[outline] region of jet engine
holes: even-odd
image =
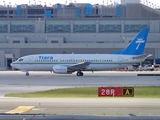
[[[59,74],[69,74],[68,69],[67,71],[67,66],[55,65],[57,66],[53,66],[53,72]]]

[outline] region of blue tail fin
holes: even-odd
[[[145,28],[141,30],[138,34],[131,42],[125,49],[117,52],[111,53],[114,54],[119,54],[134,55],[140,55],[144,53],[144,49],[146,44],[147,38],[149,31],[149,29],[147,28]]]

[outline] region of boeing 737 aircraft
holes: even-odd
[[[54,73],[61,74],[70,74],[74,72],[77,72],[77,76],[83,76],[83,72],[81,71],[101,71],[110,70],[132,65],[136,63],[140,63],[144,61],[146,58],[150,56],[151,55],[146,55],[144,54],[144,50],[149,30],[148,28],[143,28],[138,34],[130,43],[125,49],[111,54],[42,54],[28,55],[20,58],[16,61],[11,63],[11,66],[24,72],[26,72],[26,76],[30,76],[28,71],[53,71]]]

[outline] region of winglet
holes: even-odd
[[[149,31],[149,29],[147,28],[145,28],[141,30],[137,35],[125,49],[117,52],[111,53],[114,54],[119,54],[134,55],[140,55],[144,53],[144,50],[146,43]]]

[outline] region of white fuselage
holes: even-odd
[[[132,65],[136,63],[139,63],[145,60],[144,58],[138,59],[136,59],[132,58],[137,56],[135,55],[129,55],[111,54],[39,54],[35,55],[30,55],[19,58],[24,60],[20,61],[18,60],[12,63],[12,66],[23,71],[52,71],[54,66],[57,65],[68,66],[80,63],[81,62],[91,62],[90,65],[83,71],[99,71],[110,70],[120,68],[122,68],[126,66]]]

